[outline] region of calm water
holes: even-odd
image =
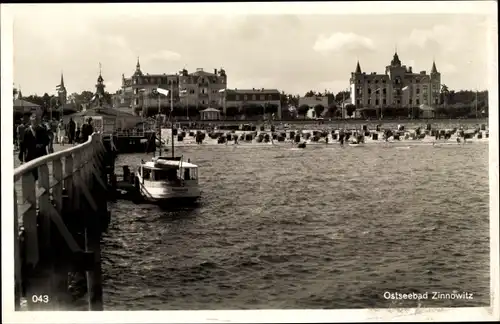
[[[106,310],[115,310],[302,308],[350,308],[416,306],[416,301],[391,302],[383,298],[383,292],[465,291],[474,294],[474,300],[425,300],[420,305],[431,307],[454,306],[483,306],[489,304],[489,235],[488,144],[473,144],[462,146],[391,148],[375,145],[361,148],[311,147],[301,150],[284,147],[190,147],[176,151],[201,166],[200,175],[203,197],[198,208],[166,213],[154,205],[137,205],[122,200],[112,205],[112,223],[104,239],[103,258]],[[136,165],[144,155],[121,156],[117,164]]]

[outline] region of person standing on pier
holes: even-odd
[[[21,162],[28,162],[35,159],[45,155],[48,153],[48,146],[50,142],[49,133],[46,127],[40,125],[39,121],[39,117],[34,114],[30,118],[31,125],[25,130],[23,138],[23,148],[20,154],[20,158]],[[36,181],[38,178],[37,168],[33,170],[33,175]]]
[[[82,126],[81,132],[82,142],[83,143],[87,141],[89,137],[94,131],[92,124],[92,119],[93,118],[89,117],[87,123],[83,125]]]
[[[43,123],[43,127],[45,127],[47,132],[46,132],[48,136],[49,140],[48,146],[47,149],[49,154],[54,152],[53,148],[53,144],[55,135],[54,133],[52,124],[53,122],[49,120],[45,120]]]
[[[57,136],[58,142],[60,145],[64,145],[64,139],[66,134],[65,130],[65,126],[62,119],[61,119],[57,127]]]
[[[26,127],[26,126],[23,119],[22,120],[21,118],[20,123],[17,127],[17,145],[20,152],[24,151],[23,150],[23,145],[22,147],[24,135]]]
[[[67,132],[69,143],[70,144],[74,144],[75,138],[76,129],[76,125],[72,118],[72,116],[67,126]]]

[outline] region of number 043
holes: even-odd
[[[49,301],[49,296],[47,295],[33,295],[32,298],[32,302],[35,303],[48,303]]]

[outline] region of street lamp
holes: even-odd
[[[59,99],[56,97],[51,97],[49,101],[50,115],[50,120],[52,120],[53,116],[52,109],[53,111],[53,107],[52,102],[55,98],[55,100]]]

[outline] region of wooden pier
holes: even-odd
[[[15,310],[75,310],[77,298],[81,301],[86,295],[86,310],[103,310],[102,291],[100,240],[110,221],[110,215],[107,209],[109,174],[113,174],[114,164],[114,154],[110,148],[110,139],[98,133],[94,133],[87,142],[34,160],[17,167],[14,172],[14,206],[15,300]],[[80,297],[69,289],[70,286],[80,288]],[[36,182],[34,175],[35,171],[39,177]]]

